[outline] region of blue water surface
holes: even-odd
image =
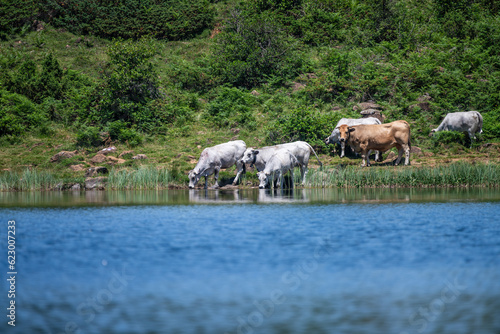
[[[5,314],[0,326],[1,333],[500,333],[500,202],[424,202],[384,203],[286,203],[267,205],[253,202],[220,204],[96,206],[76,207],[18,207],[1,209],[2,235],[7,235],[6,220],[16,220],[16,327],[9,326]],[[8,282],[3,279],[0,303],[8,306]],[[5,259],[0,267],[5,277],[8,270]],[[2,238],[1,248],[7,250],[6,238]]]

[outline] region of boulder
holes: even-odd
[[[90,178],[86,178],[85,183],[85,189],[88,190],[98,189],[100,190],[104,189],[105,185],[106,178],[104,177],[97,177],[93,178],[89,177]]]
[[[111,147],[105,148],[99,151],[98,154],[100,154],[107,155],[107,154],[116,152],[116,147],[112,146]]]
[[[74,184],[71,188],[71,190],[81,190],[81,187],[79,183]]]
[[[119,158],[114,157],[112,156],[108,156],[107,159],[107,163],[112,165],[117,164],[122,164],[126,162],[126,160]]]
[[[85,177],[93,177],[98,174],[106,174],[108,173],[108,169],[105,167],[100,166],[98,167],[92,167],[86,170]]]
[[[106,161],[106,156],[103,154],[97,153],[94,157],[90,159],[91,162],[95,164],[102,163]]]
[[[364,118],[373,117],[378,119],[383,123],[385,119],[385,117],[379,110],[373,109],[367,109],[360,112],[360,113],[363,119]]]
[[[372,109],[383,109],[381,106],[375,103],[371,102],[363,102],[358,104],[352,107],[354,111]]]
[[[118,158],[120,158],[127,159],[132,158],[133,154],[134,156],[134,151],[130,151],[132,150],[128,151],[125,151],[119,154]]]
[[[76,155],[77,151],[76,150],[74,151],[62,151],[58,153],[51,157],[50,162],[60,162],[60,161],[65,159],[70,158]]]
[[[76,172],[83,171],[85,170],[85,166],[82,164],[78,164],[76,165],[70,165],[69,167],[71,170]]]
[[[147,159],[147,156],[144,154],[139,154],[133,157],[132,158],[132,159],[137,160]]]

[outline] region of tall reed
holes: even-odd
[[[17,191],[35,190],[39,190],[60,189],[62,186],[62,182],[58,182],[54,175],[46,171],[38,171],[35,169],[26,169],[21,172],[15,172],[11,171],[0,173],[0,191],[19,190]]]
[[[113,168],[110,172],[107,181],[108,188],[121,190],[130,189],[156,189],[167,188],[171,178],[170,174],[167,169],[158,169],[152,166],[142,166],[133,170],[116,170]]]
[[[500,186],[500,165],[494,164],[474,164],[460,162],[451,164],[433,167],[377,167],[361,168],[357,166],[349,166],[342,168],[325,168],[322,170],[310,170],[307,176],[306,182],[307,186],[314,187],[420,187],[447,186],[480,186],[493,187]]]

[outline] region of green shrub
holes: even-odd
[[[450,131],[438,131],[440,132],[435,132],[432,138],[432,141],[435,147],[439,146],[442,144],[448,145],[450,144],[457,143],[463,146],[470,146],[470,141],[466,132]]]
[[[338,114],[328,113],[321,113],[309,107],[299,107],[289,112],[278,116],[274,122],[267,127],[267,135],[266,142],[269,144],[278,144],[300,140],[305,141],[319,150],[326,152],[326,145],[323,140],[330,135],[333,128],[336,123],[342,116]]]
[[[129,125],[125,122],[118,120],[119,121],[110,122],[107,127],[109,135],[112,140],[117,140],[121,142],[127,143],[133,147],[142,144],[143,140],[142,136],[135,130],[128,127]]]
[[[44,98],[49,97],[57,99],[61,99],[64,91],[63,79],[64,73],[58,61],[50,52],[44,59],[42,63],[42,67],[41,71],[38,70],[37,65],[33,60],[28,59],[21,63],[18,68],[12,71],[5,73],[2,80],[9,89],[13,92],[24,95],[35,102],[40,103]]]
[[[106,74],[105,83],[95,89],[95,103],[89,104],[90,112],[84,109],[81,113],[83,118],[88,119],[91,123],[100,124],[119,120],[145,131],[151,131],[159,121],[151,102],[160,97],[157,79],[157,74],[150,60],[156,53],[156,46],[150,38],[144,38],[138,41],[130,41],[117,40],[109,47],[108,53],[110,60],[110,66]]]
[[[39,1],[30,0],[5,0],[0,2],[0,39],[7,39],[13,34],[30,30],[34,19],[38,14]]]
[[[178,40],[192,37],[211,25],[214,15],[214,11],[207,0],[176,1],[172,0],[123,0],[119,1],[109,0],[96,1],[90,0],[69,0],[62,2],[55,0],[43,0],[43,12],[56,27],[61,27],[78,34],[89,34],[107,38],[139,38],[143,36],[153,36],[170,40]]]
[[[208,105],[206,116],[213,124],[232,127],[243,126],[251,130],[254,130],[256,126],[256,122],[252,112],[252,106],[254,98],[251,94],[246,93],[236,88],[230,88],[224,87],[220,89],[218,96]]]
[[[248,88],[267,82],[272,76],[279,76],[286,80],[294,77],[301,72],[305,65],[305,61],[297,44],[293,39],[288,37],[284,30],[277,25],[270,16],[248,16],[243,11],[234,10],[227,21],[221,34],[217,38],[217,43],[214,47],[211,60],[213,73],[221,82]]]
[[[77,144],[78,146],[89,147],[96,147],[100,146],[104,144],[104,141],[100,134],[100,130],[96,127],[87,127],[83,126],[77,133]]]
[[[48,121],[47,115],[45,114],[43,110],[24,96],[6,91],[0,89],[0,136],[9,135],[23,135],[25,130],[29,130],[46,125]]]

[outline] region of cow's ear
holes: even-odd
[[[259,152],[259,150],[254,150],[253,152],[254,154],[258,154]]]
[[[348,128],[348,132],[352,132],[355,131],[355,128]]]

